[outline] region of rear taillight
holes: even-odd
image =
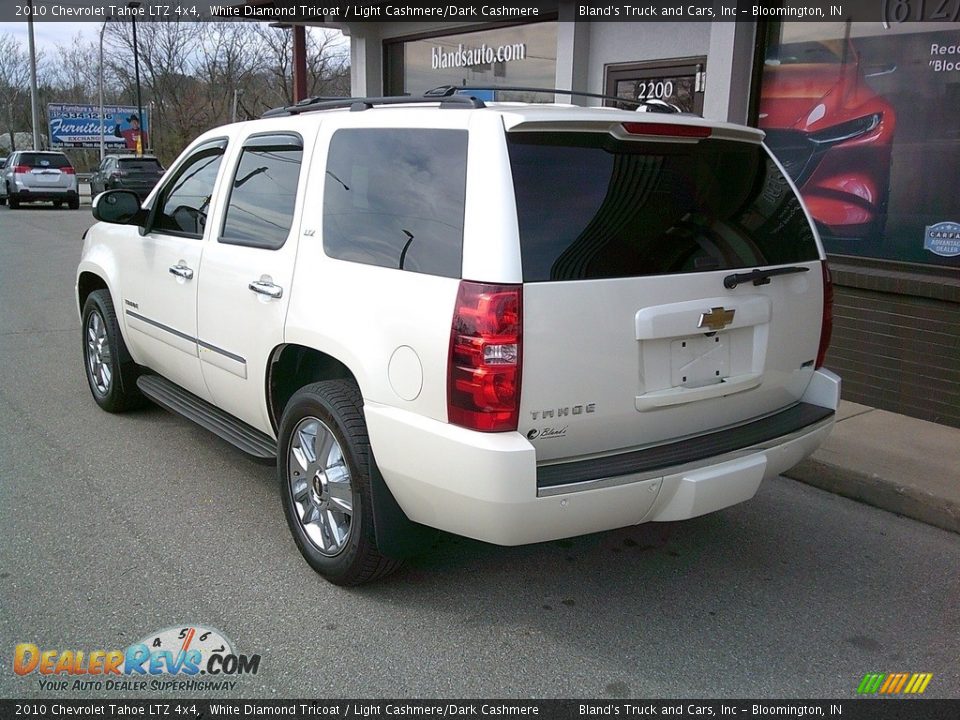
[[[71,166],[68,166],[60,168],[61,172],[68,175],[74,175],[75,173],[75,169]]]
[[[461,281],[459,288],[452,323],[448,369],[447,409],[449,422],[470,429],[487,432],[514,431],[518,428],[522,353],[522,285],[495,285]]]
[[[709,137],[712,132],[712,128],[708,126],[688,125],[668,123],[642,122],[626,122],[622,124],[625,131],[631,134],[638,135],[663,136],[681,138],[692,138],[701,139]]]
[[[823,307],[820,340],[815,368],[819,368],[823,366],[825,361],[825,357],[829,347],[832,333],[833,321],[833,286],[828,266],[826,260],[821,260],[823,283]]]
[[[22,165],[18,165],[14,167],[14,174],[24,174],[29,173],[31,169],[29,166]]]

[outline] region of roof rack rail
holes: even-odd
[[[328,98],[324,97],[308,98],[293,105],[267,110],[261,117],[265,118],[300,114],[308,112],[348,108],[353,112],[367,110],[377,106],[408,104],[439,104],[439,108],[481,108],[486,107],[482,100],[464,95],[452,94],[448,96],[406,96]]]
[[[545,88],[514,86],[462,86],[444,85],[427,91],[424,96],[433,97],[454,97],[472,91],[483,91],[532,92],[548,94],[557,94],[601,99],[631,104],[640,107],[649,106],[653,112],[674,113],[683,111],[673,110],[673,106],[660,100],[650,99],[637,100],[611,95],[552,88]]]

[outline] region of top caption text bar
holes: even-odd
[[[793,0],[777,3],[758,0],[754,2],[677,0],[635,0],[631,2],[551,2],[535,0],[529,3],[501,2],[435,2],[419,0],[354,3],[295,0],[198,2],[171,0],[164,2],[145,0],[132,9],[122,0],[35,0],[32,7],[24,0],[4,0],[0,5],[0,21],[26,21],[31,15],[35,22],[99,22],[130,19],[160,22],[186,22],[206,20],[234,21],[239,20],[309,24],[367,22],[531,22],[554,19],[583,21],[662,22],[688,21],[693,22],[781,20],[813,22],[868,21],[891,25],[909,22],[960,22],[960,0],[838,0],[827,2]]]

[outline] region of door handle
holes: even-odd
[[[193,270],[181,262],[176,265],[169,268],[169,272],[175,276],[189,280],[193,278],[194,274]]]
[[[258,280],[249,283],[248,288],[255,293],[278,299],[282,297],[283,291],[282,287],[268,281]]]

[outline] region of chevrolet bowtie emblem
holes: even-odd
[[[728,310],[723,307],[714,307],[709,311],[702,313],[698,325],[699,328],[708,328],[712,331],[717,331],[721,330],[732,322],[736,311],[733,309]]]

